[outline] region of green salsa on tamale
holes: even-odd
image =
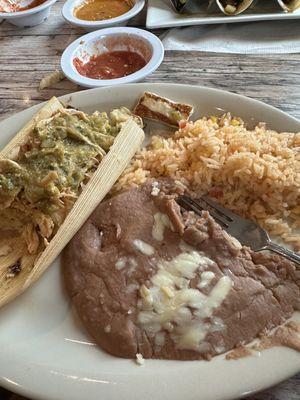
[[[60,226],[79,195],[83,186],[94,172],[102,158],[113,143],[123,124],[132,114],[127,108],[121,108],[112,111],[108,116],[105,112],[95,112],[89,115],[73,109],[62,109],[50,118],[39,121],[29,136],[25,144],[21,145],[18,154],[13,160],[7,159],[0,159],[0,256],[7,251],[11,243],[18,241],[18,247],[23,247],[28,254],[35,254],[41,251]]]

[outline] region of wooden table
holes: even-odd
[[[300,119],[300,54],[254,55],[242,55],[179,51],[167,51],[161,67],[151,76],[147,78],[147,82],[172,82],[208,86],[227,90],[252,97],[266,102],[283,110]],[[10,115],[47,99],[54,95],[58,96],[83,89],[68,81],[64,80],[50,88],[40,91],[38,89],[39,82],[45,75],[59,68],[60,57],[67,45],[85,32],[70,26],[61,18],[60,11],[63,1],[59,0],[55,5],[48,21],[37,27],[26,29],[19,29],[5,22],[0,25],[0,118],[4,118]],[[295,377],[281,384],[277,387],[251,397],[251,400],[300,400],[300,374]],[[8,393],[0,390],[0,398],[4,400],[9,397]]]

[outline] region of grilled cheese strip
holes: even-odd
[[[149,92],[145,92],[138,102],[134,109],[133,113],[141,118],[145,118],[158,121],[165,124],[178,127],[180,120],[188,121],[191,116],[193,112],[193,106],[187,104],[181,103],[176,103],[166,98],[161,97],[155,94]]]

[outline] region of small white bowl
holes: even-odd
[[[0,13],[0,19],[6,19],[10,23],[16,26],[25,28],[28,27],[32,27],[37,25],[41,23],[47,19],[50,13],[51,7],[58,0],[46,0],[45,2],[38,6],[27,10],[21,11]]]
[[[118,85],[123,84],[137,82],[143,79],[157,69],[163,60],[164,54],[164,50],[162,42],[154,35],[147,31],[135,28],[123,27],[113,27],[89,33],[83,36],[70,44],[64,52],[61,58],[61,68],[67,78],[79,85],[90,88]],[[85,63],[89,60],[91,56],[103,54],[112,51],[134,51],[141,55],[147,63],[143,68],[132,74],[120,78],[104,80],[90,78],[80,75],[73,63],[74,58],[78,58]]]
[[[74,14],[74,10],[79,6],[87,0],[67,0],[62,9],[62,14],[65,20],[71,24],[82,28],[88,31],[93,31],[114,26],[126,26],[130,19],[137,15],[143,8],[145,4],[145,0],[133,0],[134,6],[127,12],[118,17],[99,21],[88,21],[76,18]]]

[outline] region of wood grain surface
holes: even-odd
[[[248,55],[226,54],[180,51],[167,51],[164,61],[159,69],[145,81],[152,82],[172,82],[199,85],[223,89],[248,96],[266,102],[283,110],[300,119],[300,54]],[[6,117],[40,102],[47,100],[53,95],[58,96],[83,89],[65,79],[49,89],[38,91],[39,81],[47,74],[59,68],[61,54],[70,43],[85,32],[81,30],[73,28],[62,19],[60,12],[63,2],[59,0],[54,6],[48,20],[37,27],[22,29],[13,26],[4,21],[0,25],[0,119]],[[274,388],[249,397],[252,400],[300,400],[300,374]],[[16,400],[20,398],[0,388],[0,400]],[[136,24],[142,25],[143,21],[139,20]]]

